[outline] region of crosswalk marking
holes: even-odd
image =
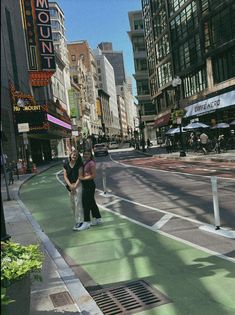
[[[160,220],[155,223],[152,227],[155,231],[161,229],[173,216],[174,218],[174,215],[169,213],[170,214],[165,214]]]

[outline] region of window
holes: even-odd
[[[222,54],[215,56],[212,60],[213,74],[215,82],[218,83],[229,79],[235,77],[235,46],[234,46]]]
[[[200,44],[199,36],[197,33],[196,35],[190,38],[181,45],[174,50],[174,58],[176,70],[176,72],[180,72],[182,70],[197,64],[201,61],[202,57],[201,45]]]
[[[180,9],[180,7],[188,0],[169,0],[169,9],[170,15],[173,15],[176,11]]]
[[[186,77],[183,80],[183,84],[184,98],[189,97],[207,88],[206,70],[205,65],[204,67],[196,72],[190,74]]]
[[[50,9],[49,12],[50,12],[50,16],[53,17],[57,17],[57,11],[54,9]]]
[[[169,53],[169,43],[168,36],[166,33],[156,44],[156,52],[157,62],[159,62],[166,57]]]
[[[72,61],[76,61],[76,55],[71,55],[71,59]]]
[[[195,1],[192,1],[185,9],[181,11],[181,13],[177,16],[170,22],[170,26],[172,38],[172,42],[176,45],[179,40],[183,40],[184,39],[192,33],[195,32],[195,29],[198,25],[197,7]]]
[[[53,41],[59,41],[61,38],[61,34],[59,33],[52,33],[52,37]]]
[[[156,113],[156,105],[151,103],[150,101],[149,103],[147,103],[143,104],[144,112],[143,114],[146,115],[155,115]]]
[[[136,84],[137,86],[137,94],[140,95],[148,95],[150,94],[149,89],[149,87],[148,80],[137,80]]]
[[[172,80],[171,63],[169,62],[167,62],[161,65],[161,66],[157,68],[157,73],[158,77],[159,87],[161,87],[166,84],[171,80]]]
[[[134,20],[134,30],[139,30],[143,29],[143,23],[142,19],[140,20]]]
[[[210,44],[210,48],[215,48],[233,39],[234,39],[235,29],[235,8],[231,5],[230,5],[211,18],[211,20],[209,24]]]

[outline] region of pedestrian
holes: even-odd
[[[80,231],[84,230],[89,229],[91,225],[97,225],[102,223],[100,212],[95,200],[95,190],[96,188],[94,180],[96,177],[96,167],[95,162],[93,159],[92,152],[87,150],[83,153],[83,157],[85,161],[82,169],[80,167],[79,178],[82,184],[82,201],[84,212],[84,222],[78,230]],[[91,222],[90,211],[91,213],[93,218],[94,218],[93,222]]]
[[[77,231],[80,226],[81,226],[83,222],[83,218],[82,195],[82,187],[79,180],[79,170],[82,166],[83,164],[81,156],[77,151],[78,150],[72,150],[71,154],[70,152],[69,160],[64,162],[64,178],[66,185],[67,190],[68,188],[71,206],[73,213],[75,221],[75,225],[73,228],[74,231]]]
[[[9,185],[14,184],[14,167],[12,162],[10,162],[8,167],[7,170],[8,175]]]
[[[148,137],[147,142],[147,147],[148,149],[151,145],[150,139]]]
[[[202,149],[204,154],[207,154],[207,146],[209,138],[208,137],[206,133],[205,135],[204,131],[200,136],[200,140],[201,146]]]
[[[167,136],[165,144],[167,153],[172,153],[172,142],[170,138],[168,137]]]

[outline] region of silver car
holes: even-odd
[[[107,157],[108,153],[108,149],[105,143],[101,143],[99,144],[95,144],[94,147],[94,155],[97,156],[102,155],[106,155]]]

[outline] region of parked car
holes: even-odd
[[[108,149],[105,143],[101,143],[99,144],[95,144],[94,147],[94,154],[95,156],[102,155],[106,155],[107,157],[108,153]]]
[[[109,144],[109,149],[118,149],[119,148],[119,144],[115,141],[111,141]]]

